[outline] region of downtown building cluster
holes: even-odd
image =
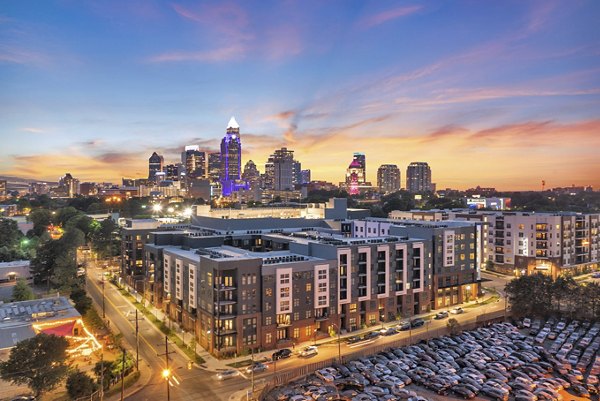
[[[479,222],[400,222],[389,219],[370,219],[364,210],[347,209],[345,199],[334,199],[324,210],[323,218],[240,218],[234,219],[193,216],[190,226],[160,226],[153,220],[129,220],[122,232],[122,275],[127,282],[198,340],[199,344],[215,355],[241,353],[253,349],[273,349],[333,335],[340,330],[344,332],[409,317],[474,299],[480,288],[480,270],[483,259],[483,224]]]

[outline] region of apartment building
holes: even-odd
[[[483,257],[485,246],[484,236],[485,226],[481,222],[457,221],[396,220],[376,218],[351,221],[351,236],[369,238],[374,236],[387,235],[405,236],[412,238],[422,238],[431,243],[432,249],[429,256],[432,264],[429,268],[431,284],[430,292],[431,309],[440,309],[475,299],[480,291],[480,270],[484,261]]]
[[[197,337],[200,344],[215,355],[239,353],[250,348],[273,349],[309,340],[327,337],[340,330],[348,331],[428,311],[430,307],[430,245],[428,241],[390,236],[366,239],[346,238],[327,229],[314,227],[309,229],[269,230],[229,235],[219,235],[166,232],[153,233],[151,241],[145,245],[146,260],[154,291],[162,289],[162,295],[155,298],[171,318]]]
[[[483,225],[483,237],[486,244],[483,259],[487,267],[510,274],[519,275],[541,272],[556,277],[561,274],[574,274],[597,269],[600,261],[600,214],[586,214],[569,212],[551,213],[505,212],[496,212],[457,210],[436,210],[432,211],[412,211],[406,212],[394,211],[389,214],[391,219],[403,221],[410,219],[434,221],[480,221]]]

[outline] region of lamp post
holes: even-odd
[[[332,323],[333,326],[336,327],[337,331],[338,349],[338,360],[341,365],[341,343],[340,334],[341,328],[336,323]]]

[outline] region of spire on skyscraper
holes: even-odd
[[[240,128],[239,125],[236,120],[234,116],[232,116],[229,121],[227,128],[229,129],[230,128],[238,129]]]

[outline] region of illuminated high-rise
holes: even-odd
[[[400,190],[401,174],[399,168],[394,164],[385,164],[380,166],[377,172],[377,184],[380,192],[385,193],[391,193]]]
[[[359,193],[359,186],[362,186],[366,184],[366,158],[364,154],[356,152],[358,153],[354,153],[352,161],[348,167],[346,173],[346,177],[345,181],[348,191],[351,195],[355,195]]]
[[[188,177],[195,178],[204,178],[206,175],[206,152],[200,151],[198,145],[189,145],[186,146],[181,158],[182,163],[185,168],[186,174]]]
[[[148,179],[152,181],[156,180],[155,179],[155,176],[157,172],[162,172],[163,170],[164,159],[163,156],[159,155],[155,152],[153,152],[149,159],[149,170]]]
[[[222,194],[225,196],[229,196],[234,190],[235,192],[236,185],[241,179],[241,150],[240,127],[234,117],[231,117],[227,129],[226,133],[221,142],[220,165],[220,180],[222,188]]]
[[[418,193],[429,192],[433,190],[433,187],[431,179],[431,170],[429,165],[425,162],[411,162],[407,168],[406,179],[406,189],[410,192],[414,193]]]

